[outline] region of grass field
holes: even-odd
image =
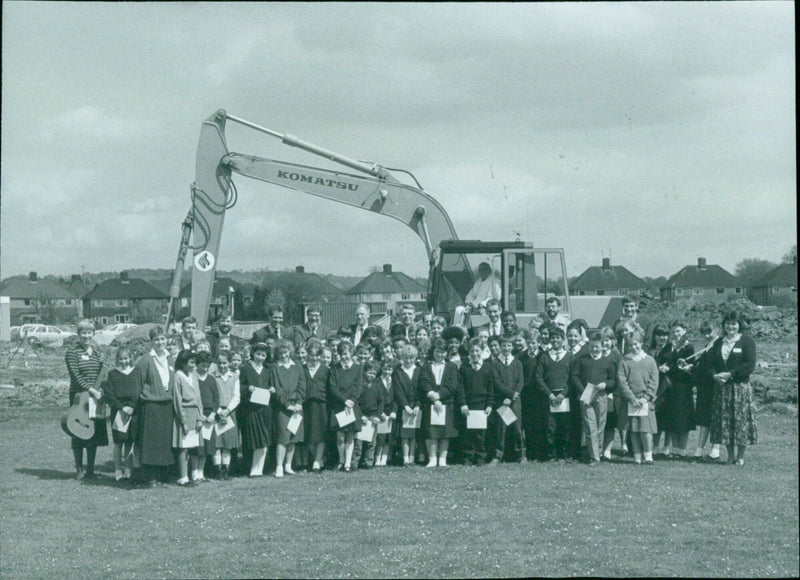
[[[190,490],[172,486],[150,489],[125,489],[111,480],[110,447],[99,450],[100,479],[89,482],[73,481],[69,441],[57,425],[61,411],[54,408],[4,413],[0,445],[0,530],[3,534],[0,574],[3,578],[80,577],[430,577],[615,576],[798,576],[798,472],[796,407],[783,407],[760,415],[760,444],[748,451],[746,467],[664,461],[648,468],[625,462],[604,464],[594,470],[578,464],[503,465],[497,468],[391,468],[353,473],[302,474],[278,480],[271,477],[214,482]]]

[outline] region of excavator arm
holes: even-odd
[[[221,110],[204,121],[201,130],[196,159],[196,177],[192,189],[192,206],[186,220],[192,222],[192,238],[191,247],[184,234],[171,290],[171,301],[176,300],[180,289],[180,275],[187,246],[195,252],[192,273],[192,315],[197,319],[199,328],[204,328],[212,294],[225,212],[236,203],[236,191],[230,176],[235,173],[391,217],[404,223],[420,237],[424,244],[430,268],[434,268],[440,241],[457,238],[456,231],[447,213],[441,205],[420,188],[400,182],[387,170],[379,165],[354,160],[304,141],[288,134],[281,134],[230,115]],[[227,119],[279,138],[285,144],[297,147],[363,173],[359,175],[267,159],[228,151],[225,136],[225,126]]]

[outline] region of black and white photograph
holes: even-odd
[[[68,2],[3,0],[0,191],[0,577],[227,578],[799,577],[796,63],[795,3],[787,0],[702,2]]]

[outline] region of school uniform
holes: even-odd
[[[658,371],[655,360],[649,355],[643,352],[635,358],[632,354],[625,355],[618,369],[617,376],[618,390],[621,396],[622,403],[619,412],[619,427],[634,433],[658,433],[658,427],[653,404],[655,399],[658,383]],[[647,416],[628,417],[628,404],[640,398],[646,398],[649,407]]]
[[[556,395],[563,394],[565,398],[569,397],[569,382],[571,374],[573,358],[570,352],[562,350],[556,354],[551,350],[540,357],[536,372],[536,386],[548,403],[547,452],[549,458],[565,459],[568,455],[571,422],[570,413],[553,413],[550,408],[549,399],[551,394]]]
[[[195,449],[199,446],[184,440],[187,433],[200,431],[197,424],[202,417],[202,401],[197,376],[193,373],[188,376],[182,372],[176,372],[173,379],[174,386],[173,395],[173,402],[175,414],[173,433],[172,446],[181,449]]]
[[[273,422],[275,429],[275,439],[278,444],[285,445],[304,442],[304,429],[299,428],[293,436],[288,429],[288,423],[294,413],[286,407],[304,404],[306,396],[306,374],[301,366],[290,359],[287,365],[276,363],[270,367],[269,372],[268,385],[275,388]]]
[[[509,445],[511,445],[510,453],[514,461],[520,461],[524,456],[521,423],[521,394],[524,382],[522,363],[512,355],[505,359],[502,355],[494,362],[495,375],[493,412],[490,419],[493,423],[493,445],[490,446],[489,455],[492,459],[503,460]],[[497,413],[497,410],[507,398],[512,401],[509,406],[518,419],[508,426]]]
[[[385,388],[380,378],[376,377],[375,379],[366,385],[358,399],[358,404],[362,413],[362,417],[368,421],[375,417],[379,417],[383,411],[384,407]],[[363,465],[371,468],[374,464],[374,458],[376,437],[377,433],[374,433],[372,440],[368,441],[357,440],[356,445],[361,448],[360,458],[363,459]],[[363,419],[359,427],[365,423]]]
[[[135,371],[140,377],[142,384],[139,407],[137,411],[139,415],[137,434],[135,444],[140,452],[140,460],[143,465],[164,467],[172,464],[174,460],[172,449],[174,414],[173,398],[174,394],[174,370],[170,367],[167,355],[160,357],[152,350],[147,354],[142,356],[136,364]]]
[[[694,354],[694,346],[685,341],[676,348],[674,344],[667,357],[666,364],[670,367],[667,375],[672,385],[666,401],[666,412],[669,417],[669,430],[660,425],[660,430],[667,430],[677,433],[687,432],[695,429],[695,408],[693,394],[693,381],[691,372],[680,369],[677,363],[678,359],[687,359]]]
[[[430,439],[452,439],[458,435],[454,420],[454,405],[458,379],[458,369],[455,364],[445,361],[440,364],[429,362],[422,367],[419,380],[418,395],[422,412],[422,425],[425,438]],[[445,425],[431,425],[431,409],[434,404],[427,395],[432,391],[438,393],[440,402],[445,408]]]
[[[327,386],[330,368],[326,365],[321,363],[315,368],[311,369],[307,365],[303,367],[306,383],[306,400],[304,404],[304,414],[303,418],[304,428],[304,442],[309,446],[328,442],[328,437]]]
[[[240,387],[238,374],[234,372],[230,371],[224,375],[216,374],[215,377],[217,384],[219,396],[219,410],[227,410],[229,414],[225,421],[233,422],[234,426],[220,435],[216,435],[216,444],[218,449],[234,450],[238,448],[240,443],[234,411],[238,408],[240,401]],[[222,421],[218,418],[217,421],[219,425]]]
[[[327,391],[327,398],[330,417],[330,428],[337,432],[354,433],[361,429],[361,411],[358,404],[359,398],[364,388],[364,379],[361,365],[353,362],[346,368],[339,362],[330,369]],[[355,421],[344,426],[340,427],[335,415],[345,410],[347,400],[354,401],[353,410]]]
[[[667,373],[664,373],[659,370],[659,379],[655,402],[655,414],[659,430],[668,432],[672,431],[669,411],[670,407],[667,403],[672,394],[672,382]],[[673,359],[672,355],[672,343],[668,342],[653,355],[658,368],[665,364],[669,365]]]
[[[394,386],[395,397],[398,410],[398,419],[396,424],[400,426],[399,435],[402,438],[415,438],[417,429],[406,428],[402,427],[406,407],[413,409],[419,406],[419,380],[421,371],[421,367],[414,365],[409,373],[403,366],[396,367],[393,373],[392,382]]]
[[[711,365],[711,350],[710,348],[699,356],[692,370],[693,381],[697,388],[697,393],[695,415],[695,425],[710,428],[715,388],[715,383],[713,379],[713,371]]]
[[[203,417],[208,417],[212,412],[216,413],[220,407],[219,388],[217,384],[216,379],[212,374],[208,373],[204,379],[197,376],[202,405],[202,413]],[[207,440],[201,437],[200,446],[199,450],[201,454],[212,455],[216,452],[217,447],[216,434],[215,429],[211,429],[211,438]]]
[[[584,442],[582,409],[581,410],[580,399],[581,392],[576,386],[570,384],[569,394],[570,402],[570,440],[568,452],[568,456],[578,460],[581,459],[582,449]],[[573,360],[572,365],[574,366],[582,357],[589,356],[589,347],[588,343],[583,343],[569,349],[571,355]]]
[[[471,410],[478,411],[484,411],[494,405],[495,376],[496,377],[494,366],[483,361],[476,365],[468,361],[459,370],[458,389],[456,395],[456,407],[459,409],[465,405]],[[464,463],[468,465],[479,465],[484,463],[486,459],[486,429],[466,429],[466,421],[464,421],[464,427],[461,433]]]
[[[547,356],[547,351],[540,348],[532,358],[532,362],[526,380],[528,386],[523,388],[522,402],[523,424],[523,431],[530,434],[530,439],[526,443],[530,458],[542,461],[548,460],[548,444],[549,402],[546,396],[536,385],[536,373],[542,357]]]
[[[601,355],[596,359],[590,354],[574,362],[571,380],[575,391],[579,393],[578,402],[584,390],[589,383],[596,385],[601,383],[605,383],[605,389],[597,393],[593,401],[587,405],[580,403],[583,424],[583,433],[587,443],[590,459],[599,462],[602,451],[607,411],[607,391],[615,389],[617,368],[612,360]]]
[[[387,417],[386,421],[389,421],[388,417],[394,412],[396,417],[399,416],[394,383],[392,376],[390,376],[387,382],[382,376],[375,379],[380,383],[384,390],[382,414]],[[396,442],[396,435],[397,431],[394,427],[398,419],[395,419],[390,433],[377,434],[376,442],[376,446],[386,445],[393,446]]]
[[[605,430],[612,432],[618,427],[618,410],[621,398],[618,391],[618,386],[615,379],[615,386],[611,389],[607,388],[607,409]],[[614,364],[615,372],[615,377],[622,359],[622,355],[614,347],[607,353],[604,352],[603,357],[609,359]]]
[[[272,396],[269,405],[262,405],[249,402],[251,395],[249,386],[265,389],[269,388],[268,382],[269,372],[268,366],[264,365],[259,373],[249,360],[241,366],[239,375],[240,385],[240,425],[243,450],[252,453],[253,450],[268,447],[272,444],[273,439],[272,402]]]
[[[141,376],[132,369],[127,374],[118,369],[113,369],[109,372],[106,380],[103,384],[103,398],[112,410],[111,423],[113,425],[117,415],[125,406],[134,409],[126,432],[122,432],[112,429],[113,443],[131,443],[135,440],[138,417],[136,410],[142,387]]]

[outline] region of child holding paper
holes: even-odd
[[[178,448],[178,459],[179,477],[177,484],[183,487],[192,487],[196,485],[188,476],[188,451],[197,449],[200,444],[200,435],[199,430],[202,423],[202,401],[196,375],[194,374],[195,366],[195,354],[188,350],[181,350],[177,356],[175,363],[175,367],[173,399],[175,416],[173,435],[173,447]],[[193,453],[191,459],[193,474],[196,473],[197,455]]]
[[[562,461],[567,459],[571,422],[568,410],[564,411],[564,407],[568,402],[569,386],[572,364],[572,355],[566,351],[564,341],[565,335],[562,329],[554,325],[549,329],[550,343],[550,349],[540,357],[539,364],[536,369],[535,385],[549,402],[550,409],[547,434],[548,458]]]
[[[274,420],[277,443],[276,454],[276,466],[275,477],[280,478],[287,474],[294,474],[292,463],[296,443],[301,443],[304,439],[304,430],[301,425],[291,425],[296,428],[294,434],[290,429],[290,422],[295,415],[302,416],[304,402],[306,395],[306,376],[304,370],[292,360],[293,350],[293,344],[287,339],[280,339],[277,345],[277,362],[270,368],[268,382],[269,388],[274,389],[275,411]]]
[[[499,337],[500,353],[494,365],[495,372],[494,395],[494,407],[496,411],[492,417],[493,444],[490,449],[491,460],[489,465],[497,465],[503,460],[507,444],[513,445],[513,460],[519,462],[525,462],[522,438],[521,421],[521,394],[524,382],[522,363],[513,356],[513,336],[503,335]],[[509,425],[497,412],[511,411],[515,419]]]
[[[130,477],[130,469],[139,467],[137,459],[133,453],[133,444],[137,428],[135,411],[138,399],[142,390],[141,374],[133,372],[132,358],[130,349],[123,346],[118,349],[116,355],[116,369],[110,370],[102,388],[104,397],[112,411],[112,436],[114,444],[113,456],[116,481]],[[127,459],[126,463],[129,467],[122,467],[122,460],[123,456]],[[121,430],[116,427],[125,428]]]
[[[304,438],[309,450],[313,455],[312,473],[320,473],[323,466],[323,457],[327,439],[326,435],[328,427],[327,406],[327,394],[326,390],[329,373],[329,367],[322,362],[323,347],[321,342],[313,340],[308,342],[307,351],[307,362],[304,368],[306,384],[306,400],[304,404],[303,422],[305,431]]]
[[[364,366],[365,386],[358,400],[362,415],[362,425],[372,424],[372,436],[370,440],[356,440],[355,445],[361,448],[360,456],[363,463],[363,467],[368,469],[374,466],[375,458],[376,427],[381,421],[380,415],[383,413],[385,388],[378,377],[380,366],[376,361],[369,360]]]
[[[351,472],[355,433],[361,428],[361,413],[358,405],[358,401],[364,386],[362,367],[353,361],[353,344],[347,340],[343,340],[336,346],[339,357],[339,363],[333,366],[330,371],[327,393],[327,397],[331,418],[330,427],[337,431],[337,447],[339,458],[338,470],[347,472]]]
[[[227,427],[222,433],[216,432],[216,449],[213,460],[214,465],[218,468],[220,477],[225,480],[229,479],[229,471],[232,455],[239,446],[238,430],[232,413],[237,409],[240,399],[240,388],[238,374],[232,371],[230,367],[230,359],[232,355],[220,349],[217,358],[217,373],[215,377],[219,393],[219,407],[217,411],[217,431]]]
[[[393,360],[384,360],[380,362],[380,373],[378,380],[383,388],[383,396],[384,404],[381,413],[381,422],[378,427],[378,430],[375,449],[375,467],[386,466],[394,443],[393,433],[393,429],[397,416],[397,404],[395,395],[395,391],[392,380],[395,364]],[[379,431],[384,428],[388,429],[387,434]]]
[[[395,395],[397,406],[401,413],[399,416],[401,425],[408,417],[417,416],[420,412],[418,393],[419,379],[421,369],[415,362],[418,354],[416,348],[412,345],[406,345],[401,349],[399,357],[401,364],[395,368],[392,381],[395,387]],[[400,430],[401,443],[404,467],[412,465],[414,461],[416,442],[416,429],[402,426]]]
[[[193,479],[198,482],[205,482],[204,471],[206,461],[209,456],[213,459],[217,451],[215,431],[213,427],[217,418],[216,413],[219,408],[219,390],[214,376],[208,372],[212,361],[212,355],[207,351],[198,351],[196,357],[196,375],[202,403],[202,425],[200,445],[197,449],[197,460]]]
[[[603,459],[611,460],[611,450],[618,425],[618,414],[617,409],[619,405],[620,398],[617,392],[616,386],[612,389],[607,386],[606,390],[607,396],[607,409],[605,430],[603,440]],[[621,361],[622,357],[616,347],[617,339],[614,329],[609,326],[601,328],[603,353],[603,357],[609,359],[613,363],[615,370],[615,377]],[[621,432],[623,446],[625,442],[624,434]]]
[[[616,367],[610,358],[603,357],[602,336],[599,332],[595,332],[590,335],[589,354],[578,359],[573,366],[572,380],[575,391],[580,394],[579,401],[583,424],[583,433],[588,443],[590,466],[596,466],[600,462],[607,412],[607,391],[614,389],[616,382]]]
[[[258,477],[262,475],[268,446],[272,443],[272,415],[270,405],[251,401],[254,394],[258,394],[257,401],[264,401],[260,396],[266,389],[270,396],[274,394],[275,388],[268,385],[268,370],[265,364],[269,348],[266,343],[258,343],[252,347],[251,360],[241,366],[240,373],[240,398],[242,447],[244,464],[250,463],[250,477]]]
[[[428,463],[425,467],[433,467],[438,466],[447,466],[447,453],[449,446],[449,440],[457,436],[453,415],[455,396],[457,390],[458,368],[454,363],[445,360],[447,353],[447,344],[444,339],[438,338],[433,341],[431,356],[432,360],[424,365],[420,373],[419,390],[419,399],[425,401],[423,409],[423,426],[425,433],[428,456]],[[436,421],[440,421],[443,412],[444,425]]]
[[[492,410],[492,400],[494,396],[494,367],[483,359],[483,345],[480,338],[476,337],[468,342],[468,362],[459,368],[459,378],[456,402],[466,419],[463,437],[463,455],[465,465],[480,465],[484,463],[486,458],[486,421]],[[483,428],[473,428],[470,424],[470,413],[477,414],[484,413]]]
[[[642,346],[643,333],[637,330],[632,333],[629,340],[630,352],[624,356],[617,375],[619,393],[626,404],[621,405],[620,414],[620,427],[630,430],[635,463],[641,464],[643,454],[645,464],[653,464],[652,447],[652,434],[658,432],[654,408],[654,402],[658,385],[658,370],[655,360],[643,351]],[[630,411],[644,409],[647,414],[630,416]]]

